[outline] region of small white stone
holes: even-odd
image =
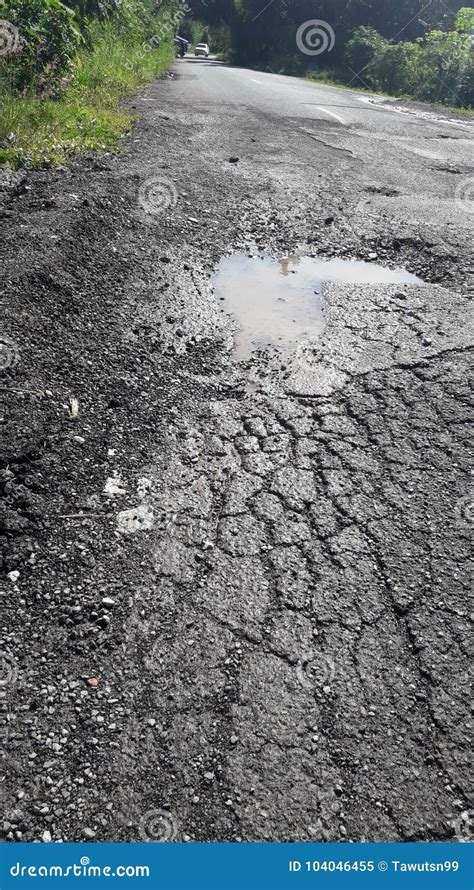
[[[101,601],[101,606],[107,609],[113,607],[115,604],[115,600],[109,597],[104,597]]]
[[[107,478],[104,487],[104,493],[111,497],[118,496],[122,495],[126,493],[126,486],[118,473],[114,472],[112,476]]]
[[[15,583],[17,581],[20,576],[20,572],[18,570],[14,570],[14,571],[9,572],[7,576],[11,582]]]

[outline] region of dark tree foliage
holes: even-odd
[[[301,23],[317,18],[331,25],[336,34],[336,58],[338,44],[343,45],[355,29],[361,25],[374,28],[384,37],[391,40],[414,40],[435,27],[445,30],[452,30],[458,10],[466,4],[459,0],[432,0],[422,5],[419,0],[315,0],[265,0],[191,0],[192,16],[212,25],[220,20],[233,25],[237,29],[239,46],[246,55],[252,56],[252,47],[264,52],[268,44],[279,45],[280,32],[290,29],[292,33]]]
[[[191,14],[192,18],[202,21],[209,25],[220,24],[220,23],[231,24],[234,20],[236,16],[236,9],[234,0],[188,0],[188,4],[191,8]]]
[[[94,18],[94,17],[103,18],[120,9],[121,4],[121,0],[68,0],[68,6],[75,11],[78,19],[83,20]]]
[[[469,41],[469,29],[472,36],[472,17],[462,0],[426,0],[425,5],[418,0],[269,0],[194,0],[191,15],[210,25],[220,21],[228,23],[231,36],[230,58],[238,63],[293,74],[324,70],[335,72],[340,79],[350,81],[355,76],[356,85],[409,94],[416,93],[425,98],[459,104],[472,104],[473,43]],[[296,37],[300,25],[319,19],[334,36],[330,48],[320,55],[305,54],[298,49]],[[460,9],[466,9],[467,28],[462,31],[457,14]],[[437,73],[436,90],[432,90],[433,73]]]

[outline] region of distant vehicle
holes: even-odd
[[[207,58],[209,55],[209,46],[205,43],[198,43],[195,48],[194,52],[195,56],[201,56]]]
[[[187,40],[176,35],[174,39],[174,42],[176,49],[177,54],[182,58],[184,57],[187,51],[189,43]]]

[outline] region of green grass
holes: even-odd
[[[357,81],[351,83],[347,80],[342,79],[341,75],[329,70],[322,70],[304,75],[304,79],[317,83],[320,83],[357,92],[364,94],[374,94],[384,96],[388,98],[404,98],[400,96],[394,96],[380,89],[361,86],[357,84]]]
[[[33,91],[21,97],[4,82],[0,95],[0,162],[14,169],[27,165],[35,168],[63,162],[77,155],[110,148],[131,128],[134,118],[128,111],[120,106],[120,100],[134,93],[141,85],[154,79],[168,68],[175,56],[171,38],[154,49],[146,42],[118,33],[111,22],[95,25],[93,31],[93,49],[81,51],[76,60],[71,79],[65,91],[57,99],[47,99],[36,96]]]

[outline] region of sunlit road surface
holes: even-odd
[[[20,344],[18,366],[22,389],[51,393],[42,400],[28,395],[33,444],[25,448],[25,421],[17,391],[9,393],[9,465],[21,482],[7,481],[22,505],[26,486],[35,486],[25,509],[39,544],[32,556],[28,537],[7,605],[13,680],[8,687],[10,777],[5,785],[6,839],[141,841],[406,841],[467,840],[471,832],[467,714],[469,554],[472,513],[468,449],[472,191],[472,124],[467,116],[390,107],[379,97],[188,57],[130,102],[140,119],[119,154],[76,164],[71,170],[30,174],[29,189],[11,204],[5,276],[10,328]],[[64,414],[72,395],[79,399],[79,418]]]

